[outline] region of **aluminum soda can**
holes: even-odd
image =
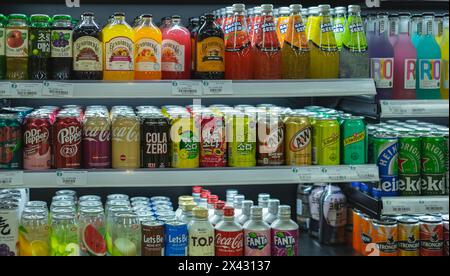
[[[25,170],[46,170],[51,169],[52,163],[52,157],[51,144],[52,134],[51,136],[52,127],[48,115],[41,113],[30,113],[25,119],[23,126],[23,166]]]
[[[83,162],[84,168],[90,169],[95,168],[111,168],[111,124],[109,114],[99,113],[91,113],[87,111],[85,114],[83,122]]]
[[[141,163],[141,167],[146,168],[171,168],[171,151],[170,128],[171,128],[169,120],[161,114],[149,113],[145,113],[140,116],[141,122]]]
[[[141,256],[164,256],[164,224],[160,222],[154,221],[145,221],[141,223],[142,238],[141,239],[142,244],[141,245],[141,249],[142,251]]]
[[[257,141],[256,119],[254,113],[241,113],[233,112],[228,119],[227,129],[228,149],[229,156],[228,161],[230,167],[255,167],[257,163],[256,156]]]
[[[341,163],[345,165],[359,165],[367,163],[367,134],[366,125],[363,117],[352,116],[344,119],[341,128]]]
[[[200,167],[226,167],[228,155],[227,150],[226,132],[225,121],[225,117],[221,114],[213,113],[212,111],[206,112],[202,113],[201,124],[200,163]]]
[[[193,116],[188,113],[178,113],[172,116],[171,125],[171,134],[172,144],[171,148],[172,152],[172,167],[177,168],[195,168],[199,167],[200,157],[200,136],[199,138],[200,128],[199,121]]]
[[[398,218],[398,256],[420,256],[420,226],[419,221],[417,218],[410,216],[402,216]]]
[[[165,256],[187,256],[188,246],[188,230],[187,225],[188,224],[173,220],[165,222]]]
[[[431,216],[421,216],[420,219],[420,256],[443,256],[444,239],[443,234],[443,223],[441,217]]]
[[[430,196],[437,195],[445,195],[445,184],[446,162],[446,141],[444,135],[437,133],[430,133],[422,137],[422,195]]]
[[[379,198],[379,197],[396,196],[399,194],[398,187],[398,139],[396,136],[387,134],[376,134],[373,138],[373,155],[374,163],[378,165],[380,177],[380,182],[378,187],[374,187],[372,192],[373,196]]]
[[[308,166],[312,164],[312,128],[311,123],[309,118],[300,114],[293,113],[288,115],[285,119],[285,141],[286,161],[286,165],[293,166]]]
[[[53,131],[53,143],[54,165],[55,169],[79,169],[82,165],[82,125],[79,113],[65,111],[61,111],[57,116]]]
[[[443,224],[444,240],[444,256],[449,256],[449,215],[447,214],[442,216],[443,220]]]
[[[392,219],[384,219],[380,220],[374,220],[372,226],[372,237],[373,241],[376,245],[380,256],[398,256],[397,248],[398,234],[397,230],[398,226],[397,225],[397,221]]]
[[[0,114],[0,169],[18,169],[22,168],[22,133],[20,119],[17,114]]]
[[[315,124],[313,130],[313,137],[318,136],[313,139],[313,156],[316,156],[317,164],[320,165],[340,165],[340,126],[336,118],[319,118]]]
[[[280,166],[285,164],[285,126],[281,118],[278,114],[264,113],[258,113],[257,130],[258,145],[257,156],[257,162],[259,166]]]
[[[138,117],[131,110],[126,112],[122,112],[112,113],[112,168],[117,169],[136,169],[140,167],[140,126]]]

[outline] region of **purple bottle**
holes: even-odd
[[[299,236],[299,228],[297,224],[291,219],[291,210],[290,206],[286,205],[280,205],[279,208],[279,218],[273,222],[271,226],[272,256],[298,256]]]
[[[386,13],[379,13],[375,25],[375,36],[369,40],[369,47],[370,69],[371,77],[374,79],[377,91],[377,99],[392,99],[392,92],[394,77],[394,50],[389,40],[388,17]]]

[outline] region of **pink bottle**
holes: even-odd
[[[410,16],[408,12],[399,14],[400,19],[399,24],[399,34],[394,49],[395,56],[394,57],[394,74],[393,95],[393,99],[416,99],[416,61],[417,53],[409,35],[409,28]]]
[[[162,79],[190,79],[191,53],[191,48],[190,33],[181,23],[180,16],[172,16],[172,25],[168,28],[162,29],[162,35],[163,39],[162,44]]]

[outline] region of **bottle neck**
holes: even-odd
[[[379,36],[387,37],[388,35],[388,18],[386,17],[381,17],[380,19],[379,17],[376,23],[376,30]]]
[[[253,221],[259,222],[262,221],[262,216],[258,216],[260,215],[256,216],[252,215],[251,218],[252,222]]]
[[[214,212],[215,215],[219,216],[223,216],[223,210],[217,209],[215,209]]]
[[[150,17],[145,17],[141,19],[140,24],[142,26],[153,26],[153,19]]]
[[[390,20],[390,34],[391,36],[399,34],[398,33],[398,22],[399,24],[398,18],[393,18],[395,19]]]
[[[431,17],[424,17],[423,22],[423,27],[422,25],[423,31],[423,35],[434,35],[434,18],[430,16]]]
[[[207,218],[199,217],[194,217],[194,220],[197,222],[204,222],[208,220]]]
[[[95,25],[94,17],[92,16],[83,16],[83,19],[81,24],[79,25]]]
[[[399,27],[399,34],[409,34],[410,28],[410,22],[408,17],[402,17],[400,18]]]
[[[114,19],[114,24],[126,24],[125,17],[123,16],[115,16]]]
[[[227,222],[234,222],[234,216],[224,216],[223,220]]]
[[[181,24],[181,20],[179,19],[172,19],[172,25],[175,26],[179,26]],[[199,23],[197,22],[194,24],[192,25],[196,25]]]

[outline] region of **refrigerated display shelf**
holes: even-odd
[[[299,251],[299,256],[361,256],[349,246],[345,245],[335,245],[333,246],[320,244],[318,240],[310,237],[308,233],[300,232]]]
[[[381,113],[380,115],[381,119],[398,118],[445,118],[449,117],[449,100],[380,100]]]

